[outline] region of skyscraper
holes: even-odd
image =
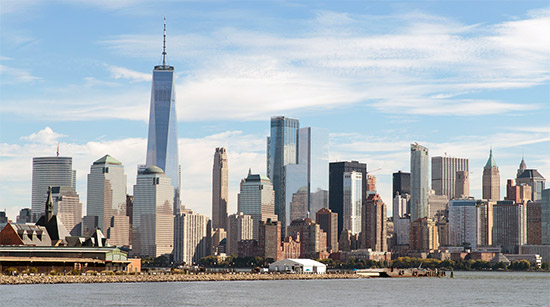
[[[362,224],[362,244],[363,248],[370,248],[374,251],[386,252],[388,250],[387,243],[387,207],[378,194],[370,194],[364,204]]]
[[[411,219],[411,223],[417,219],[420,218],[428,217],[429,213],[429,209],[428,200],[430,188],[429,187],[429,163],[428,148],[427,148],[416,143],[411,145],[411,203],[410,207]]]
[[[257,174],[252,174],[250,170],[249,171],[248,176],[241,181],[240,188],[240,192],[238,196],[238,212],[251,216],[253,220],[253,239],[258,240],[259,238],[259,225],[261,221],[266,221],[269,219],[273,221],[277,220],[274,210],[274,195],[273,186],[267,177]]]
[[[174,67],[166,64],[166,50],[165,46],[166,36],[166,21],[164,27],[163,63],[154,67],[152,81],[151,99],[149,125],[146,164],[147,167],[152,166],[160,167],[171,180],[171,184],[174,189],[173,212],[175,214],[179,213],[180,207],[180,172],[178,160],[178,148],[177,125],[176,107],[174,79]]]
[[[357,234],[361,232],[362,218],[362,209],[364,201],[362,197],[363,185],[363,178],[360,172],[353,171],[351,172],[345,172],[343,176],[343,229],[350,230],[352,234]]]
[[[178,264],[184,263],[188,265],[197,264],[202,257],[210,256],[211,246],[211,220],[206,216],[201,214],[195,213],[190,210],[183,210],[175,219],[174,249],[173,253],[174,257],[174,262]]]
[[[438,156],[431,159],[432,165],[432,175],[431,180],[432,188],[435,192],[436,195],[445,195],[451,200],[455,195],[456,181],[456,173],[459,171],[468,171],[468,159],[463,158],[445,157]]]
[[[393,173],[393,197],[395,197],[398,191],[400,195],[409,194],[409,196],[411,192],[410,177],[410,173],[403,172],[401,171],[396,172],[398,173]]]
[[[492,150],[491,148],[489,158],[483,170],[482,185],[482,195],[483,199],[496,201],[500,200],[500,176],[499,169],[493,157]]]
[[[476,248],[477,244],[477,213],[476,200],[472,199],[462,199],[458,200],[451,200],[449,203],[449,243],[453,246],[466,246],[472,249]]]
[[[493,246],[502,246],[502,253],[519,253],[519,247],[527,243],[527,217],[526,204],[522,203],[515,203],[510,200],[506,200],[502,201],[498,201],[493,207]]]
[[[132,243],[133,245],[132,254],[139,256],[158,257],[164,254],[169,254],[173,252],[174,234],[174,218],[173,211],[174,189],[169,178],[164,174],[163,170],[155,166],[149,166],[138,174],[134,191],[133,213],[132,224]]]
[[[227,214],[228,192],[228,164],[227,153],[226,148],[220,147],[215,150],[213,167],[212,200],[212,227],[215,229],[221,228],[225,229],[227,226]]]
[[[520,165],[520,169],[518,169],[518,173],[516,181],[517,185],[525,184],[531,186],[531,192],[532,194],[531,199],[534,201],[538,201],[542,199],[542,192],[545,187],[545,183],[546,179],[535,169],[526,169],[525,163],[522,158],[522,165]]]
[[[327,250],[334,252],[338,252],[338,235],[337,231],[338,229],[337,225],[338,221],[338,215],[327,208],[321,208],[316,214],[316,220],[319,225],[323,231],[327,234]]]
[[[87,216],[98,216],[98,226],[105,234],[111,222],[111,217],[117,215],[126,215],[126,207],[127,177],[124,172],[124,167],[121,162],[109,155],[105,155],[93,163],[90,168],[90,174],[88,174],[87,211]]]
[[[541,208],[541,243],[545,245],[550,245],[550,188],[549,188],[542,191]]]
[[[464,198],[468,198],[469,196],[469,172],[467,171],[457,171],[456,173],[455,186],[455,193],[454,198],[457,199]]]
[[[82,233],[79,224],[82,218],[82,204],[80,201],[79,196],[72,187],[60,186],[54,186],[52,189],[52,197],[54,208],[54,213],[72,236],[78,236]]]
[[[253,239],[253,221],[251,215],[245,215],[241,212],[239,213],[228,216],[227,236],[226,245],[226,253],[229,255],[238,255],[238,242],[244,240],[248,240]]]
[[[344,173],[354,171],[361,174],[362,182],[361,195],[361,199],[365,200],[367,196],[366,186],[367,188],[367,164],[356,161],[352,161],[350,162],[331,162],[329,165],[329,208],[334,212],[338,214],[338,233],[340,234],[344,228]]]
[[[297,152],[298,148],[298,138],[299,120],[281,116],[276,116],[271,118],[271,134],[268,138],[267,163],[267,174],[272,182],[275,193],[275,212],[282,224],[282,231],[285,232],[286,225],[290,223],[287,219],[288,214],[286,206],[286,191],[287,175],[285,169],[285,165],[297,164],[298,160]],[[296,176],[288,176],[294,180]],[[300,172],[305,175],[304,171]]]
[[[75,180],[76,172],[72,170],[72,157],[58,157],[37,157],[33,158],[32,191],[32,221],[36,222],[45,211],[44,205],[47,198],[48,186],[67,186],[76,189],[75,184]]]

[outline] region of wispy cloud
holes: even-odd
[[[111,74],[111,76],[115,79],[127,79],[133,82],[138,82],[151,81],[152,78],[150,74],[134,71],[123,67],[111,65],[105,65],[107,69]]]
[[[9,84],[28,83],[40,80],[42,79],[32,75],[28,70],[10,67],[0,64],[0,77],[3,84]]]
[[[21,137],[21,140],[29,141],[31,142],[45,144],[51,144],[56,142],[59,138],[67,136],[62,134],[56,133],[49,127],[45,127],[45,128],[28,136]]]

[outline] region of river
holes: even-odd
[[[96,284],[10,285],[0,286],[0,306],[244,306],[479,306],[550,306],[550,273],[526,272],[455,272],[455,278],[380,278],[345,280],[291,280],[257,281],[189,282]]]

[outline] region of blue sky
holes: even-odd
[[[131,195],[137,166],[145,161],[151,71],[161,60],[163,15],[167,17],[167,61],[177,69],[177,104],[184,205],[196,211],[210,215],[211,166],[215,147],[228,147],[230,174],[230,212],[235,211],[238,185],[249,169],[265,174],[265,137],[269,134],[269,116],[284,115],[299,118],[302,126],[326,127],[331,132],[331,161],[354,160],[366,161],[378,179],[378,190],[387,204],[391,205],[391,173],[400,170],[409,171],[409,144],[415,141],[430,148],[430,156],[445,155],[470,158],[471,195],[481,197],[481,171],[492,145],[504,187],[507,178],[513,178],[523,151],[529,168],[537,168],[545,177],[550,175],[550,35],[550,8],[546,1],[143,1],[21,1],[3,0],[0,9],[0,167],[6,175],[0,179],[0,209],[7,209],[9,217],[15,218],[20,208],[30,207],[32,156],[54,155],[59,140],[62,155],[71,156],[78,173],[77,190],[84,205],[86,201],[86,176],[93,161],[108,153],[124,163],[128,177],[128,191]]]

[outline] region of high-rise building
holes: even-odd
[[[406,173],[401,171],[396,172],[398,173],[393,173],[393,198],[398,193],[402,195],[411,193],[410,177],[410,173]]]
[[[76,190],[76,171],[73,171],[72,166],[72,157],[58,157],[37,157],[33,158],[32,191],[32,222],[36,222],[45,211],[44,205],[47,198],[48,186],[69,186]]]
[[[531,186],[525,183],[521,184],[514,185],[513,179],[508,179],[506,187],[506,195],[505,200],[511,200],[517,203],[520,202],[524,202],[531,201],[532,197]]]
[[[428,195],[429,214],[428,216],[436,220],[439,219],[435,217],[438,217],[447,216],[446,212],[448,208],[449,198],[445,195],[437,195],[434,190],[430,190],[429,197]]]
[[[455,199],[468,198],[469,196],[469,172],[467,171],[457,171],[456,173],[455,186],[455,193],[454,197]]]
[[[410,162],[411,166],[411,203],[410,207],[411,213],[411,222],[419,218],[429,217],[429,209],[428,198],[430,189],[429,186],[429,163],[428,148],[427,148],[416,143],[411,145],[411,158]]]
[[[522,164],[520,165],[520,169],[518,169],[518,174],[516,180],[516,184],[519,185],[523,184],[531,186],[531,194],[532,192],[531,198],[534,202],[542,199],[542,192],[545,188],[545,183],[546,179],[535,169],[526,169],[525,163],[522,158]]]
[[[424,218],[420,218],[411,222],[410,226],[409,249],[415,251],[428,251],[437,250],[439,246],[439,240],[438,229],[434,220],[426,217],[425,217]]]
[[[408,205],[409,207],[410,195],[406,194],[401,195],[398,190],[394,197],[393,202],[393,214],[394,236],[395,237],[394,244],[399,245],[409,245],[410,225],[410,215]]]
[[[527,244],[532,245],[542,245],[542,202],[543,201],[539,200],[534,202],[532,201],[527,202],[526,206],[527,206],[526,212],[527,216],[526,220],[527,226]]]
[[[174,249],[173,254],[175,263],[180,264],[184,263],[188,265],[197,264],[201,258],[211,255],[211,230],[212,228],[210,219],[206,216],[201,214],[195,213],[190,210],[181,210],[183,211],[174,218]],[[218,229],[222,231],[224,228]]]
[[[293,221],[288,228],[288,232],[296,241],[300,240],[300,250],[301,254],[300,258],[306,258],[319,259],[323,253],[326,253],[326,233],[321,229],[319,224],[315,223],[311,218],[307,218]]]
[[[483,171],[482,184],[482,195],[483,199],[492,200],[496,201],[500,200],[500,175],[498,166],[497,166],[492,153],[492,148],[490,151],[490,155],[486,164]]]
[[[127,178],[124,172],[124,167],[121,162],[109,155],[105,155],[93,163],[90,168],[90,174],[88,174],[87,213],[88,216],[98,216],[98,226],[102,231],[106,233],[111,221],[112,216],[125,216],[126,212]],[[129,234],[122,234],[122,236],[129,236]]]
[[[241,212],[228,216],[228,225],[226,229],[227,233],[226,248],[226,253],[229,255],[238,255],[238,242],[244,240],[248,240],[253,239],[253,221],[251,215],[246,215]]]
[[[463,158],[445,157],[437,156],[439,157],[432,157],[432,188],[435,192],[436,195],[446,195],[449,200],[456,196],[455,190],[456,186],[456,177],[458,171],[464,171],[468,172],[469,169],[468,164],[468,159]]]
[[[111,217],[108,225],[105,226],[109,228],[107,228],[106,233],[108,243],[112,246],[130,246],[130,227],[129,217],[126,215],[115,215]]]
[[[367,164],[356,161],[352,161],[350,162],[331,162],[329,165],[329,208],[334,212],[338,214],[338,233],[341,233],[344,228],[344,173],[356,172],[361,174],[362,182],[361,195],[361,199],[365,200],[367,196],[366,186],[367,188]]]
[[[327,234],[327,250],[334,252],[338,252],[338,232],[337,234],[338,226],[338,215],[327,208],[323,208],[316,212],[316,221],[320,226],[323,231]]]
[[[180,209],[180,169],[178,161],[178,147],[176,107],[174,79],[174,67],[166,64],[166,50],[165,46],[166,36],[166,23],[164,23],[164,31],[163,60],[162,65],[158,65],[154,67],[152,81],[150,112],[146,162],[146,166],[156,166],[162,169],[166,176],[171,180],[171,184],[174,189],[173,202],[173,214],[179,213]]]
[[[30,223],[32,219],[32,213],[31,208],[24,208],[19,211],[19,215],[17,216],[16,221],[17,224],[21,224]]]
[[[213,168],[212,199],[212,227],[215,229],[227,227],[227,214],[228,192],[228,164],[227,153],[226,148],[220,147],[215,149]]]
[[[541,243],[544,245],[550,245],[550,188],[542,191],[541,208]]]
[[[462,246],[474,249],[477,244],[477,213],[476,200],[472,199],[461,199],[459,200],[451,200],[449,203],[449,244],[453,246]]]
[[[272,259],[275,261],[282,259],[281,240],[281,223],[276,221],[272,221],[268,219],[267,221],[260,221],[259,230],[259,251],[260,249],[259,255],[265,259]]]
[[[377,193],[376,186],[376,178],[374,175],[368,174],[367,175],[367,195],[375,194]]]
[[[496,202],[494,201],[480,200],[476,200],[477,214],[477,246],[491,246],[493,243],[493,207]]]
[[[249,170],[248,176],[241,181],[240,188],[240,192],[238,196],[238,212],[251,216],[253,221],[253,239],[258,240],[259,238],[259,223],[262,221],[266,221],[269,219],[273,221],[277,220],[274,210],[275,206],[274,201],[274,195],[273,186],[269,178],[258,174],[252,174],[251,170]]]
[[[363,178],[361,172],[352,171],[343,173],[343,216],[343,229],[349,229],[353,234],[357,234],[361,232],[362,210],[364,201],[362,197],[363,187]]]
[[[515,203],[510,200],[498,201],[493,207],[493,245],[502,247],[502,253],[519,253],[519,246],[527,243],[527,218],[526,205],[523,203]]]
[[[364,204],[363,209],[362,230],[363,248],[370,248],[374,251],[384,252],[388,251],[387,240],[387,207],[378,194],[370,194]]]
[[[64,187],[54,186],[52,189],[52,194],[54,213],[72,236],[79,236],[81,233],[80,224],[82,217],[82,204],[80,201],[79,196],[72,187]]]
[[[173,211],[174,189],[170,178],[166,176],[164,172],[161,168],[154,166],[150,166],[138,174],[134,191],[133,213],[132,224],[132,243],[133,245],[132,254],[139,256],[158,257],[165,254],[171,254],[173,250],[174,236],[174,216]]]

